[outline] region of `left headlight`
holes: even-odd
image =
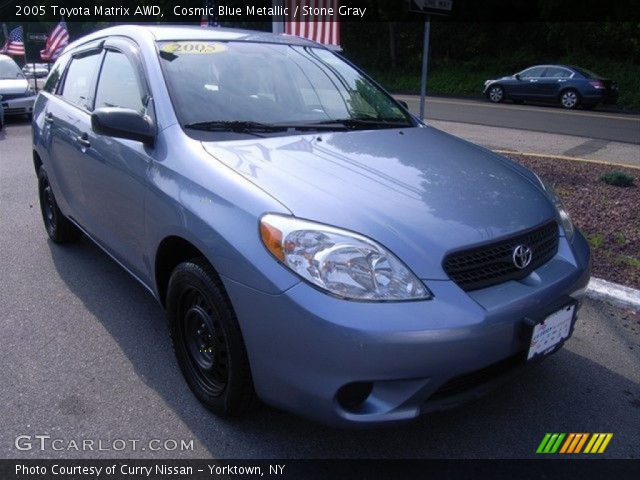
[[[539,181],[556,208],[558,212],[558,216],[563,227],[566,236],[569,241],[572,241],[575,230],[572,220],[563,202],[551,185],[544,181],[538,176]]]
[[[364,301],[398,301],[431,299],[432,295],[419,279],[392,253],[382,246],[370,239],[355,233],[322,224],[281,215],[267,214],[260,219],[260,235],[265,246],[280,262],[305,280],[324,291],[342,298]]]

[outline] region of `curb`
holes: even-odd
[[[587,287],[586,296],[596,300],[603,300],[622,307],[628,307],[640,310],[640,290],[635,289],[614,283],[598,278],[592,277]]]

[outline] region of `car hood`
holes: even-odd
[[[202,143],[208,153],[273,196],[296,216],[356,231],[385,245],[424,279],[447,279],[440,263],[449,251],[485,242],[529,228],[555,217],[556,211],[530,172],[489,151],[430,127],[418,128],[342,132]]]
[[[14,94],[25,93],[28,87],[28,83],[26,79],[0,79],[0,95],[7,94]]]

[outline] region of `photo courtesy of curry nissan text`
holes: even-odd
[[[248,30],[146,24],[116,26],[96,31],[71,42],[56,61],[33,105],[33,168],[46,235],[55,243],[74,242],[83,235],[93,241],[147,289],[164,308],[177,362],[192,393],[216,415],[240,416],[261,402],[316,421],[337,426],[377,425],[408,420],[476,399],[517,372],[550,356],[571,336],[590,275],[590,248],[552,187],[533,172],[504,157],[429,126],[334,49],[303,37]]]

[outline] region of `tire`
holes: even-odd
[[[63,215],[58,206],[44,167],[40,166],[38,173],[38,182],[39,202],[45,229],[48,235],[53,242],[63,244],[77,241],[81,236],[81,231]]]
[[[203,405],[220,416],[241,416],[254,408],[259,403],[254,389],[246,350],[238,322],[218,276],[206,260],[199,258],[179,264],[171,275],[167,291],[167,315],[170,327],[172,343],[179,366],[190,388]]]
[[[493,103],[498,103],[502,102],[505,98],[504,88],[499,85],[494,85],[489,88],[487,95],[488,99]]]
[[[580,104],[580,98],[579,94],[576,90],[572,89],[568,89],[561,92],[559,98],[560,104],[563,108],[568,109],[573,109],[577,108]]]

